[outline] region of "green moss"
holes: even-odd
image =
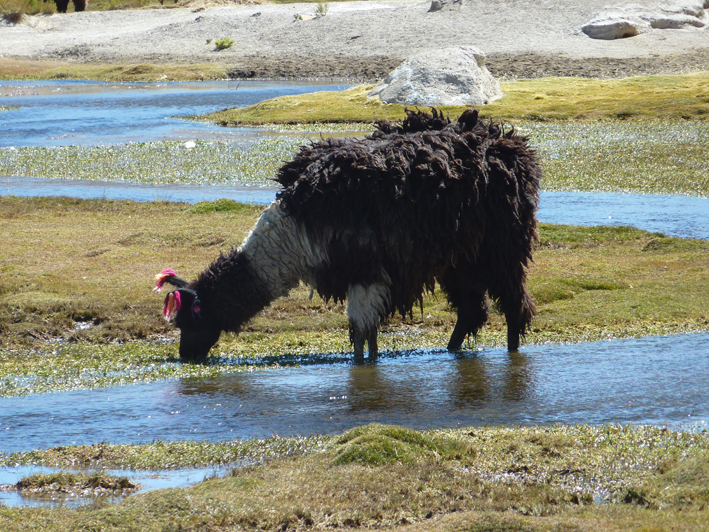
[[[577,78],[546,78],[502,83],[504,94],[503,98],[481,108],[482,116],[506,120],[527,120],[537,122],[580,120],[590,121],[605,120],[644,120],[661,118],[666,120],[689,119],[704,120],[709,114],[709,102],[695,96],[709,90],[709,72],[689,75],[673,76],[660,75],[611,80],[600,80]],[[369,122],[377,120],[401,120],[404,116],[404,106],[393,104],[387,105],[366,96],[373,86],[364,85],[339,92],[325,92],[277,98],[242,108],[222,111],[205,116],[208,120],[225,125],[249,125],[269,123],[312,123],[356,121]],[[440,107],[445,112],[457,117],[464,107]]]
[[[204,201],[195,204],[188,209],[188,212],[193,213],[200,214],[224,212],[242,212],[249,209],[249,206],[229,199],[221,199],[214,201]]]
[[[448,437],[438,437],[399,426],[372,424],[350,430],[334,442],[336,456],[332,463],[338,465],[356,463],[366,465],[378,465],[396,463],[408,464],[425,457],[433,457],[438,456],[446,458],[466,456],[475,453],[462,440]]]

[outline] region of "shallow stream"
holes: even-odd
[[[344,356],[325,355],[315,360],[284,357],[279,362],[297,366],[230,374],[210,379],[174,380],[101,389],[52,393],[0,399],[0,431],[4,453],[101,442],[124,443],[185,440],[221,441],[237,439],[336,433],[369,422],[401,424],[416,429],[478,425],[578,424],[622,423],[664,425],[674,428],[709,421],[709,333],[561,345],[524,346],[518,355],[499,349],[471,351],[461,356],[442,351],[389,352],[375,365],[355,366]]]

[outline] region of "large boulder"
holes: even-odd
[[[367,96],[380,98],[383,103],[396,103],[409,106],[481,105],[500,98],[503,94],[499,84],[485,67],[485,55],[477,49],[470,47],[456,47],[424,52],[409,58],[393,71],[370,92]]]
[[[648,12],[646,7],[635,4],[629,4],[625,6],[619,6],[612,12],[604,12],[582,27],[581,31],[592,38],[609,40],[630,37],[649,32],[655,29],[680,29],[690,26],[701,28],[705,26],[706,22],[705,8],[709,5],[709,0],[691,0],[676,4],[662,4],[654,6]]]

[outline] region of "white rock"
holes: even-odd
[[[395,103],[412,106],[473,105],[482,105],[502,97],[503,93],[499,84],[485,67],[485,55],[474,47],[457,47],[425,52],[411,57],[404,62],[368,93],[368,97],[379,97],[383,103]]]
[[[702,0],[695,0],[697,1],[687,2],[675,5],[664,5],[660,7],[661,11],[672,13],[684,14],[699,18],[703,16],[704,12],[705,2]]]
[[[183,144],[183,146],[186,148],[190,149],[196,147],[196,143],[193,141],[188,141]]]
[[[688,25],[698,27],[702,27],[706,24],[699,19],[693,16],[683,14],[663,13],[641,13],[639,16],[644,20],[649,23],[652,28],[659,29],[680,29]]]
[[[581,30],[590,37],[596,39],[610,40],[631,37],[651,31],[651,26],[649,22],[637,17],[613,13],[605,13],[583,26]]]
[[[432,0],[430,7],[428,12],[433,12],[445,10],[446,11],[455,11],[460,10],[464,0]]]

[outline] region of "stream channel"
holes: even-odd
[[[399,424],[418,429],[475,425],[588,424],[616,423],[661,425],[680,430],[702,430],[709,421],[709,333],[692,334],[562,345],[525,346],[514,356],[499,348],[454,355],[443,350],[384,353],[377,365],[354,366],[346,354],[325,354],[311,359],[282,356],[282,368],[230,374],[211,379],[170,381],[0,399],[0,452],[7,453],[69,445],[187,440],[221,441],[265,437],[338,433],[358,425],[373,422]],[[43,82],[24,84],[0,82],[0,104],[28,107],[23,120],[0,120],[0,146],[49,146],[79,144],[252,137],[254,130],[229,130],[167,117],[201,113],[248,104],[279,95],[337,89],[333,86],[247,82],[175,84],[115,84]],[[581,225],[629,225],[674,236],[709,239],[709,199],[676,196],[543,192],[539,214],[541,222]],[[262,205],[274,199],[275,188],[127,184],[1,176],[0,193],[22,196],[57,195],[150,201],[158,197],[192,202],[226,197]],[[214,470],[208,469],[152,474],[125,472],[148,489],[193,484]],[[39,467],[0,468],[0,484],[11,484],[28,474],[47,470]],[[48,502],[22,498],[15,492],[0,492],[0,502],[9,505],[43,504]],[[73,94],[74,110],[52,104],[53,93]],[[57,500],[55,504],[80,504],[80,500]],[[87,105],[94,108],[91,114],[83,114]],[[146,122],[136,125],[137,116]]]

